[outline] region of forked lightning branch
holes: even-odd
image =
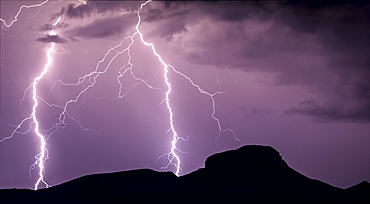
[[[204,90],[201,86],[194,82],[191,78],[165,62],[157,51],[154,44],[146,41],[140,29],[141,21],[141,17],[140,13],[146,5],[153,1],[149,0],[140,5],[136,12],[137,16],[137,22],[135,26],[135,32],[131,35],[123,39],[120,43],[108,50],[101,60],[97,64],[94,71],[80,77],[76,83],[65,83],[60,80],[56,81],[51,90],[57,82],[65,86],[76,86],[88,83],[83,90],[76,95],[75,98],[69,100],[63,105],[51,104],[39,96],[38,84],[50,70],[52,72],[54,52],[57,45],[53,41],[46,52],[47,61],[41,73],[35,78],[30,86],[24,92],[31,91],[33,104],[31,112],[29,116],[21,121],[14,129],[11,135],[2,138],[0,142],[4,142],[19,133],[25,134],[33,132],[37,137],[39,145],[39,153],[35,156],[36,162],[30,167],[30,171],[36,168],[38,169],[38,178],[34,187],[35,190],[39,189],[42,183],[46,188],[50,185],[45,181],[44,176],[47,169],[45,165],[48,155],[48,151],[46,147],[47,138],[59,129],[67,127],[65,120],[68,117],[74,120],[84,130],[86,129],[80,125],[79,121],[75,120],[68,112],[69,105],[80,100],[87,91],[96,85],[97,78],[106,73],[114,60],[122,54],[126,53],[128,57],[128,67],[120,72],[116,79],[120,86],[118,95],[121,97],[122,84],[121,81],[124,75],[129,74],[136,81],[145,85],[148,89],[161,90],[150,84],[147,80],[137,77],[132,70],[134,65],[131,61],[131,48],[134,43],[141,43],[147,46],[152,52],[152,53],[161,64],[164,83],[167,89],[165,92],[164,98],[161,104],[165,104],[169,120],[167,123],[169,128],[167,133],[171,133],[171,145],[166,153],[158,157],[158,159],[165,157],[168,160],[167,165],[161,168],[165,169],[172,165],[176,168],[174,173],[178,176],[182,174],[180,153],[182,152],[177,145],[179,140],[188,140],[178,135],[175,125],[173,107],[171,97],[171,93],[173,92],[171,79],[169,73],[173,73],[182,77],[201,94],[208,95],[212,109],[211,117],[215,122],[218,129],[218,134],[215,138],[216,143],[222,132],[230,131],[234,136],[234,139],[241,143],[232,129],[228,128],[223,128],[220,121],[216,116],[215,96],[224,93],[220,92],[210,93]],[[44,103],[50,107],[56,107],[62,109],[57,121],[49,131],[49,135],[43,135],[40,129],[40,123],[37,116],[37,110],[39,103]],[[4,20],[0,19],[7,28],[17,22],[19,15],[23,9],[45,6],[48,0],[38,4],[21,6],[17,13],[12,21],[8,23]],[[58,35],[56,29],[58,24],[63,18],[63,16],[59,16],[52,26],[52,30],[47,35],[52,36]],[[98,69],[102,63],[106,61],[107,56],[113,51],[117,52],[108,62],[106,67],[101,71]],[[126,40],[130,42],[124,50],[118,52],[115,48],[121,47]],[[25,132],[19,132],[20,129],[28,124],[31,127]],[[80,6],[88,6],[88,2],[79,0]],[[135,42],[135,37],[140,39],[140,41]]]

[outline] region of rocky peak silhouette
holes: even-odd
[[[0,199],[6,203],[108,203],[143,203],[152,202],[197,203],[211,202],[218,203],[232,203],[237,202],[260,203],[282,202],[287,203],[370,203],[370,183],[364,182],[344,190],[330,185],[317,180],[308,178],[289,167],[276,150],[268,146],[248,145],[237,149],[215,154],[206,159],[205,167],[183,176],[177,178],[172,172],[161,172],[145,169],[103,174],[99,174],[84,176],[48,189],[42,189],[37,191],[21,189],[8,189],[0,190]]]

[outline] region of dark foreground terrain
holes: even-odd
[[[205,167],[187,175],[179,177],[170,172],[158,172],[147,169],[113,173],[90,175],[73,180],[51,188],[36,191],[23,189],[8,189],[0,190],[0,203],[125,203],[190,203],[311,203],[370,203],[370,186],[369,182],[363,182],[347,189],[336,188],[320,181],[308,178],[290,168],[281,157],[277,151],[271,147],[265,146],[249,145],[238,149],[212,155],[206,160]]]

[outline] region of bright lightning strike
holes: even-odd
[[[36,86],[43,77],[48,71],[50,66],[51,66],[53,60],[51,56],[51,54],[54,50],[55,46],[55,42],[52,42],[50,47],[47,52],[47,60],[48,60],[45,66],[44,65],[44,69],[39,76],[35,78],[32,84],[33,92],[32,91],[32,96],[34,103],[31,116],[32,116],[33,121],[35,124],[35,132],[39,138],[41,142],[40,147],[40,152],[36,157],[36,163],[34,164],[38,164],[39,170],[39,177],[36,183],[35,182],[34,190],[37,190],[40,183],[41,182],[45,183],[46,188],[50,186],[44,181],[45,161],[47,158],[47,153],[45,137],[40,133],[39,128],[39,123],[37,120],[36,113],[36,109],[38,105],[37,94],[37,88]],[[56,22],[52,25],[53,28],[57,25],[61,19],[61,17],[59,17]],[[49,35],[56,35],[56,32],[52,29],[49,33]]]
[[[14,134],[18,133],[23,134],[30,132],[33,128],[40,142],[40,152],[36,157],[35,163],[30,167],[30,172],[37,166],[39,170],[39,177],[33,189],[37,190],[42,182],[46,187],[50,186],[44,181],[45,162],[48,157],[45,139],[59,129],[67,126],[65,120],[67,116],[74,121],[80,126],[83,131],[88,130],[99,134],[91,129],[82,127],[80,123],[67,112],[68,108],[71,103],[77,103],[80,99],[85,97],[87,91],[95,85],[98,77],[106,73],[114,60],[123,53],[127,53],[128,58],[127,63],[128,67],[120,69],[117,77],[117,81],[119,85],[118,98],[122,98],[125,94],[122,91],[122,86],[121,79],[124,75],[129,74],[139,83],[142,83],[150,89],[157,90],[163,92],[160,88],[155,87],[149,84],[148,81],[136,76],[133,71],[133,64],[131,61],[131,47],[135,42],[134,36],[138,36],[141,43],[151,48],[153,55],[155,55],[162,66],[164,81],[167,88],[164,99],[160,104],[165,104],[168,112],[169,120],[169,128],[167,132],[172,134],[171,147],[169,152],[157,158],[167,157],[168,161],[167,165],[161,169],[165,169],[172,165],[176,168],[175,175],[180,176],[181,172],[181,161],[178,153],[184,153],[176,146],[179,140],[187,141],[187,139],[180,137],[175,129],[174,120],[174,115],[171,102],[172,85],[169,76],[170,71],[177,74],[185,79],[202,94],[208,95],[212,103],[212,112],[211,117],[216,122],[218,129],[218,134],[215,140],[217,148],[217,140],[221,135],[222,132],[231,132],[236,140],[242,145],[241,141],[237,137],[234,131],[229,128],[225,129],[221,126],[221,122],[216,116],[216,111],[215,96],[224,93],[219,91],[212,93],[205,91],[188,76],[179,71],[172,66],[164,62],[161,56],[157,52],[154,45],[144,40],[144,37],[139,28],[141,21],[140,13],[145,5],[153,1],[149,0],[139,6],[137,13],[138,20],[135,26],[135,31],[132,35],[125,38],[117,45],[108,50],[102,59],[96,65],[95,70],[78,79],[77,83],[65,83],[59,80],[54,83],[49,92],[49,97],[53,88],[59,83],[65,86],[80,86],[85,87],[74,98],[69,100],[63,105],[52,104],[47,102],[37,95],[37,86],[40,81],[49,70],[53,60],[52,57],[55,47],[55,43],[51,42],[51,47],[46,51],[47,61],[42,72],[34,79],[32,84],[26,89],[21,102],[22,102],[27,91],[32,89],[32,95],[33,103],[32,112],[30,116],[22,120],[15,128],[10,136],[3,138],[0,142],[12,138]],[[46,136],[40,132],[40,125],[37,116],[37,109],[39,101],[50,107],[56,107],[62,109],[57,120],[53,127],[45,131],[50,133]],[[16,21],[19,14],[23,8],[28,8],[41,6],[48,1],[42,3],[29,6],[22,6],[13,21],[9,25],[2,20],[5,26],[9,27]],[[52,30],[48,33],[51,37],[57,35],[54,29],[62,18],[60,16],[52,26]],[[108,59],[108,55],[113,52],[117,52],[109,61],[103,70],[99,69],[100,65]],[[28,130],[24,132],[19,132],[20,128],[28,121],[30,121]],[[130,43],[123,49],[121,48],[126,40],[130,40]],[[86,4],[85,1],[79,0],[81,3]],[[132,88],[137,85],[136,83]]]
[[[55,48],[55,43],[52,41],[51,46],[46,53],[47,58],[47,62],[44,67],[42,72],[34,79],[30,87],[26,89],[26,91],[30,88],[32,88],[32,99],[34,103],[32,108],[32,112],[30,116],[22,120],[16,127],[10,136],[3,138],[0,142],[2,142],[7,139],[10,139],[15,133],[19,133],[18,131],[23,125],[26,121],[31,120],[30,127],[26,132],[22,133],[23,134],[30,132],[32,128],[32,125],[34,125],[34,130],[37,136],[40,140],[40,153],[35,156],[36,160],[34,164],[31,166],[30,171],[34,169],[37,164],[39,170],[39,174],[38,172],[39,177],[34,186],[34,190],[37,190],[41,182],[47,187],[49,186],[44,179],[45,166],[45,162],[48,157],[47,155],[47,151],[45,137],[40,131],[40,126],[39,122],[37,118],[37,109],[39,102],[39,98],[37,92],[37,86],[40,81],[49,70],[53,60],[51,55]],[[58,24],[61,19],[60,16],[52,26],[53,29],[49,32],[49,35],[57,35],[53,28]]]
[[[5,20],[0,18],[0,21],[4,22],[2,23],[7,27],[11,27],[16,21],[17,23],[18,17],[23,9],[24,8],[31,8],[40,7],[47,3],[48,1],[49,0],[45,0],[44,2],[38,4],[28,5],[22,5],[19,9],[14,18],[8,25]]]
[[[172,90],[171,88],[171,84],[168,77],[169,69],[170,68],[176,73],[188,80],[192,85],[197,88],[200,93],[208,95],[211,99],[212,103],[212,109],[213,111],[211,116],[217,123],[219,131],[215,141],[217,146],[217,139],[221,136],[221,132],[231,131],[235,139],[242,145],[241,141],[237,137],[235,133],[232,129],[228,128],[229,129],[223,129],[221,125],[220,120],[215,116],[216,112],[215,101],[214,96],[218,94],[222,94],[222,92],[216,92],[212,94],[204,90],[198,85],[193,82],[191,78],[177,70],[172,66],[165,63],[162,58],[157,52],[153,44],[145,41],[142,34],[139,29],[139,26],[141,22],[140,10],[148,3],[153,0],[149,0],[142,4],[141,5],[139,11],[137,12],[138,18],[138,22],[136,25],[136,31],[140,36],[141,42],[147,46],[150,46],[152,50],[154,55],[156,56],[163,66],[165,82],[168,88],[166,94],[165,100],[167,108],[169,113],[170,119],[170,131],[173,135],[173,139],[171,143],[171,149],[170,153],[164,154],[168,156],[169,162],[167,168],[169,164],[174,164],[176,168],[175,175],[179,176],[181,169],[180,167],[181,163],[179,156],[176,153],[176,151],[180,151],[176,146],[179,139],[186,140],[185,138],[179,137],[175,129],[173,118],[173,112],[171,106],[170,99],[170,95]]]
[[[181,161],[177,152],[182,152],[177,146],[178,141],[181,140],[186,141],[187,139],[180,137],[175,129],[174,120],[174,114],[171,105],[170,95],[172,91],[172,86],[168,75],[171,70],[183,77],[202,94],[204,94],[210,97],[212,104],[212,112],[211,116],[213,120],[215,120],[218,127],[218,135],[215,141],[217,146],[217,140],[221,135],[222,132],[231,131],[235,139],[242,144],[240,140],[237,137],[233,130],[229,129],[223,129],[220,121],[216,116],[215,95],[222,94],[223,92],[210,93],[204,90],[189,77],[177,70],[172,66],[164,62],[161,56],[157,52],[154,45],[145,41],[144,37],[139,28],[141,21],[140,11],[142,10],[144,6],[153,1],[149,0],[142,4],[137,12],[138,21],[135,27],[135,31],[132,35],[125,38],[117,45],[108,50],[102,59],[97,64],[94,71],[84,76],[79,78],[78,82],[73,84],[65,83],[60,80],[55,82],[51,89],[58,83],[67,86],[78,86],[89,81],[90,84],[85,87],[75,98],[68,101],[62,106],[63,110],[59,116],[59,124],[63,124],[65,127],[65,120],[69,104],[77,102],[91,88],[96,84],[98,77],[106,73],[112,63],[117,57],[127,51],[128,59],[128,69],[121,68],[117,77],[117,81],[119,85],[119,90],[118,97],[123,98],[121,78],[126,74],[130,74],[135,80],[144,84],[151,89],[157,90],[162,92],[161,88],[154,87],[145,80],[136,76],[133,71],[133,66],[131,59],[130,48],[135,42],[134,37],[139,35],[141,43],[150,47],[153,53],[157,58],[163,67],[163,73],[164,81],[167,87],[167,91],[165,93],[165,98],[161,104],[165,103],[168,111],[169,119],[169,129],[166,133],[172,133],[171,148],[169,152],[161,156],[157,159],[167,156],[168,164],[161,169],[165,169],[172,165],[176,167],[175,175],[179,176],[181,172]],[[115,51],[117,52],[109,61],[106,67],[101,71],[99,71],[100,64],[107,60],[109,54]],[[119,50],[123,43],[127,38],[131,41],[127,47],[120,51]]]
[[[173,121],[173,112],[171,107],[170,100],[169,96],[171,92],[171,83],[169,82],[168,75],[169,69],[170,67],[175,70],[174,68],[164,62],[161,57],[156,51],[154,45],[145,41],[142,34],[139,29],[139,26],[141,22],[140,10],[148,3],[152,1],[151,0],[141,4],[139,11],[137,13],[138,21],[135,27],[137,31],[132,35],[127,37],[119,44],[108,50],[103,59],[99,61],[94,71],[82,77],[80,77],[78,82],[74,84],[69,84],[59,81],[55,82],[52,88],[58,83],[69,86],[75,85],[80,85],[89,79],[91,83],[87,86],[73,99],[67,101],[63,107],[63,110],[59,117],[60,124],[65,124],[65,120],[68,107],[69,103],[76,103],[79,99],[88,90],[93,87],[96,83],[97,78],[101,75],[106,73],[111,64],[117,56],[127,51],[128,57],[128,63],[129,67],[123,71],[121,70],[117,80],[120,86],[119,89],[119,98],[123,98],[122,89],[122,84],[119,79],[129,72],[134,79],[145,84],[148,88],[157,90],[161,91],[162,89],[151,86],[148,82],[143,79],[136,77],[132,70],[133,66],[131,62],[130,48],[135,43],[134,37],[139,34],[141,42],[147,46],[150,46],[154,54],[162,64],[164,73],[165,83],[167,87],[167,91],[165,95],[165,100],[168,111],[170,118],[170,127],[169,132],[172,132],[173,136],[172,144],[170,153],[166,154],[169,158],[169,162],[167,166],[174,164],[176,168],[175,174],[179,176],[181,170],[180,166],[181,162],[179,156],[174,152],[178,149],[176,146],[178,139],[186,140],[180,137],[179,137],[175,129]],[[98,71],[100,64],[105,61],[108,55],[115,50],[117,53],[108,63],[108,64],[103,71]],[[127,47],[121,51],[117,51],[117,50],[123,43],[126,39],[130,39],[131,43]]]
[[[147,46],[150,46],[152,50],[154,55],[156,56],[163,66],[164,73],[163,74],[165,81],[166,84],[168,89],[165,95],[165,100],[168,111],[170,118],[170,131],[171,131],[173,135],[173,139],[171,143],[171,150],[169,154],[168,153],[170,163],[174,162],[176,169],[175,175],[179,176],[180,170],[181,161],[179,157],[174,150],[178,150],[177,145],[176,147],[177,142],[180,138],[177,133],[174,126],[173,119],[173,113],[170,102],[170,98],[169,96],[171,92],[171,84],[168,78],[168,74],[169,70],[168,69],[170,66],[163,61],[161,57],[156,51],[154,45],[151,43],[146,42],[143,38],[143,36],[139,29],[139,26],[141,22],[140,10],[148,3],[152,0],[148,0],[148,1],[142,4],[141,3],[140,9],[137,13],[138,17],[138,22],[136,25],[136,31],[140,36],[141,42]]]

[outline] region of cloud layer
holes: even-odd
[[[66,39],[62,38],[57,35],[48,35],[45,37],[41,37],[36,39],[36,41],[42,42],[45,43],[52,43],[50,42],[59,43],[66,43],[67,41]]]
[[[153,2],[141,11],[143,23],[150,25],[151,30],[147,32],[146,38],[162,38],[178,46],[183,53],[183,58],[192,64],[210,65],[223,68],[227,67],[247,71],[256,71],[273,73],[275,77],[274,81],[275,85],[298,86],[306,88],[315,94],[314,98],[308,99],[285,111],[285,113],[307,115],[319,118],[326,118],[334,121],[338,120],[355,121],[370,121],[370,114],[366,114],[370,108],[370,61],[368,57],[370,50],[370,33],[368,13],[370,5],[335,1],[324,2],[312,1],[303,2],[293,1],[281,2],[245,1],[237,2],[179,1],[177,2]],[[72,38],[78,37],[87,39],[102,38],[121,34],[133,28],[139,3],[115,2],[110,3],[89,0],[86,5],[76,6],[72,4],[62,9],[60,13],[70,18],[86,18],[94,16],[118,13],[123,10],[132,14],[123,17],[119,15],[114,17],[110,16],[97,19],[87,25],[70,29],[66,33]],[[46,41],[51,39],[41,39]]]

